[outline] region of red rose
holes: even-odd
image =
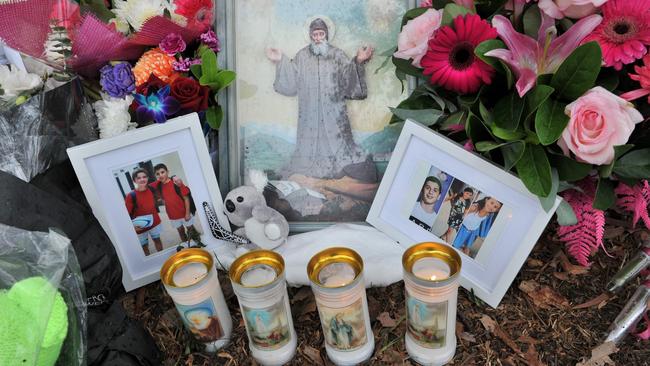
[[[141,94],[147,96],[152,92],[158,91],[166,86],[167,84],[153,74],[151,74],[148,80],[140,85],[136,87],[136,93]]]
[[[184,77],[179,77],[171,83],[171,96],[175,98],[181,105],[181,110],[188,111],[197,112],[205,110],[208,108],[208,103],[210,88],[205,86],[201,86],[195,79]]]

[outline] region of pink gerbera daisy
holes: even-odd
[[[602,49],[604,63],[608,66],[613,66],[616,70],[620,70],[624,64],[629,64],[644,56],[650,43],[650,13],[647,8],[650,4],[647,0],[610,0],[602,6],[603,20],[592,34],[585,38],[584,42],[597,41]]]
[[[482,84],[490,84],[494,69],[479,59],[474,54],[474,48],[483,41],[497,37],[497,30],[477,15],[469,14],[456,17],[453,22],[453,27],[445,26],[440,28],[429,42],[429,49],[421,61],[421,65],[424,69],[424,75],[430,75],[431,84],[440,85],[446,89],[462,94],[475,93]]]
[[[205,30],[212,24],[213,6],[213,0],[174,0],[175,9],[175,13],[186,17],[188,22],[188,27],[192,28]]]

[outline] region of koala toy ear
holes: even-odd
[[[250,186],[251,184],[259,193],[263,193],[265,188],[268,183],[268,179],[267,176],[263,171],[251,169],[250,171],[249,169]]]

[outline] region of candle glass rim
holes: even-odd
[[[200,248],[188,248],[180,251],[169,257],[164,263],[160,271],[160,278],[164,285],[175,288],[187,288],[198,285],[208,277],[214,265],[214,261],[210,253]],[[199,263],[204,265],[207,271],[205,275],[197,281],[185,286],[179,286],[174,281],[174,274],[180,269],[187,265],[193,263]]]
[[[236,258],[231,265],[229,271],[229,276],[232,283],[240,287],[247,289],[258,289],[267,287],[276,283],[282,278],[284,272],[285,264],[281,255],[271,250],[257,249],[246,253]],[[276,276],[272,281],[255,286],[248,286],[242,283],[241,280],[243,274],[256,265],[266,265],[272,268],[275,272]]]
[[[462,262],[460,255],[451,247],[445,244],[436,242],[422,242],[413,245],[405,251],[402,257],[402,261],[404,273],[412,280],[425,286],[442,286],[454,282],[461,272]],[[420,277],[413,273],[413,266],[419,260],[425,258],[437,258],[445,262],[449,267],[449,277],[442,279],[435,279],[433,280]]]
[[[331,247],[314,254],[307,265],[307,274],[312,284],[319,288],[328,289],[339,289],[349,287],[357,283],[363,272],[364,264],[361,256],[355,251],[346,247]],[[322,269],[329,265],[336,263],[345,263],[351,266],[355,273],[354,279],[342,285],[331,286],[327,286],[322,283],[319,278],[319,275]]]

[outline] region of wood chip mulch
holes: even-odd
[[[640,242],[650,236],[647,231],[608,225],[606,229],[606,249],[610,256],[601,250],[593,258],[593,265],[588,269],[574,265],[565,255],[562,244],[553,240],[554,228],[550,227],[537,244],[497,309],[493,309],[461,288],[459,292],[458,311],[456,327],[457,343],[456,353],[451,365],[562,365],[601,366],[609,364],[622,365],[650,365],[650,341],[643,341],[629,335],[616,347],[602,342],[609,326],[641,281],[638,277],[615,295],[605,294],[605,285],[628,257],[635,254]],[[248,350],[248,342],[237,301],[225,273],[220,273],[220,278],[233,320],[233,331],[230,345],[214,354],[202,352],[202,346],[184,329],[172,301],[159,282],[126,294],[121,300],[129,315],[139,321],[154,338],[160,350],[165,365],[256,365]],[[367,291],[369,308],[375,339],[375,352],[367,365],[415,365],[406,352],[404,344],[405,314],[403,281],[384,288],[372,288]],[[333,365],[326,357],[321,328],[314,299],[309,287],[289,288],[294,323],[298,337],[298,352],[290,365]]]

